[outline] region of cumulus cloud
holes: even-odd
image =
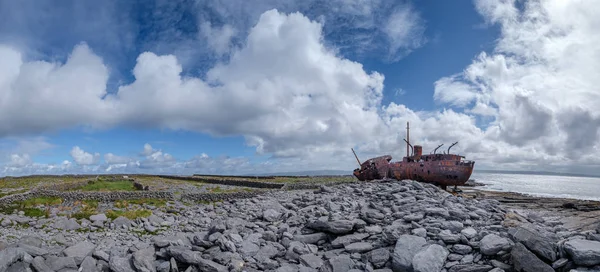
[[[92,154],[84,151],[78,146],[74,146],[70,152],[70,154],[74,161],[79,165],[92,165],[97,164],[100,158],[100,154],[96,153]]]
[[[3,61],[0,67],[0,136],[19,135],[49,131],[79,125],[104,123],[104,118],[110,116],[104,113],[110,112],[110,104],[101,99],[106,93],[106,83],[108,76],[108,71],[102,62],[101,58],[91,52],[87,44],[76,45],[72,53],[64,64],[41,61],[24,62],[20,53],[13,48],[0,45],[0,57]]]
[[[126,164],[132,161],[133,161],[133,159],[128,157],[123,156],[119,156],[112,153],[108,153],[104,155],[104,161],[108,164]]]
[[[27,165],[32,163],[32,161],[29,155],[30,154],[11,154],[10,157],[10,162],[8,165],[8,166],[19,167],[23,167]]]
[[[436,84],[436,100],[462,107],[473,115],[493,116],[493,120],[487,128],[485,139],[500,146],[519,147],[489,154],[502,157],[508,155],[512,160],[519,161],[535,158],[538,164],[551,164],[574,165],[590,160],[590,156],[596,157],[600,148],[598,133],[600,115],[596,106],[600,101],[600,94],[597,90],[600,80],[596,75],[600,70],[600,65],[596,60],[600,58],[600,51],[597,45],[600,41],[600,35],[596,29],[600,24],[600,20],[593,3],[584,1],[528,1],[518,6],[515,1],[500,1],[478,0],[475,5],[488,24],[498,24],[501,29],[501,35],[493,53],[482,53],[460,74],[440,79]],[[525,159],[518,155],[525,154]]]
[[[488,24],[500,26],[501,33],[493,52],[482,52],[462,72],[439,79],[435,84],[434,101],[450,108],[437,111],[416,111],[397,103],[382,105],[384,76],[376,72],[367,72],[360,63],[343,57],[344,46],[331,47],[333,33],[341,33],[336,41],[347,39],[360,44],[373,40],[375,36],[357,34],[348,38],[338,30],[350,26],[387,37],[386,55],[397,56],[403,51],[414,49],[424,42],[421,36],[422,22],[409,26],[420,17],[410,12],[410,5],[394,6],[385,1],[375,1],[386,7],[383,12],[378,4],[358,5],[358,1],[340,0],[348,3],[337,8],[341,17],[332,17],[328,12],[316,20],[305,14],[316,14],[319,8],[308,4],[300,9],[293,3],[281,9],[311,10],[305,13],[263,9],[260,4],[247,10],[223,9],[216,13],[225,20],[241,14],[257,16],[238,16],[244,20],[226,20],[231,29],[222,25],[205,25],[203,34],[214,38],[213,49],[223,50],[229,44],[229,57],[210,68],[202,78],[186,74],[182,58],[177,54],[143,53],[138,56],[133,71],[134,81],[120,86],[116,93],[106,93],[108,70],[102,59],[85,44],[77,45],[66,62],[28,61],[16,48],[0,47],[0,84],[0,134],[33,133],[85,124],[94,128],[110,127],[114,125],[191,130],[216,135],[242,135],[260,154],[271,154],[279,160],[263,164],[252,163],[243,158],[216,158],[200,155],[188,161],[181,161],[163,151],[145,144],[141,160],[126,161],[116,155],[108,156],[114,166],[101,169],[112,171],[127,169],[161,169],[174,172],[214,169],[220,165],[243,165],[247,170],[257,166],[291,170],[321,167],[347,169],[356,163],[349,148],[355,146],[361,158],[388,153],[399,159],[405,152],[403,141],[406,122],[411,121],[411,139],[431,150],[440,143],[460,142],[453,150],[478,161],[478,166],[525,168],[539,165],[554,170],[592,167],[589,162],[598,162],[600,115],[596,109],[600,96],[596,89],[599,84],[600,34],[596,30],[600,24],[591,2],[553,1],[528,1],[522,5],[512,1],[477,0],[474,5]],[[77,148],[70,152],[77,167],[96,167],[98,157]],[[395,25],[399,28],[380,28],[386,22],[409,22]],[[208,1],[204,4],[217,11],[214,1]],[[18,109],[21,115],[8,114]],[[352,16],[362,19],[351,23]],[[30,154],[26,152],[12,152],[8,154]]]

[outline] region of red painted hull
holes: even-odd
[[[475,162],[462,160],[462,157],[454,154],[434,154],[430,155],[404,157],[403,161],[397,162],[390,162],[392,157],[388,155],[375,158],[368,160],[361,164],[361,169],[354,169],[354,174],[360,181],[390,178],[398,180],[408,179],[415,180],[422,182],[430,183],[444,187],[458,185],[464,185],[469,179],[473,171]]]

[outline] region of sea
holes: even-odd
[[[470,177],[477,182],[485,184],[485,186],[477,188],[482,190],[512,192],[516,192],[534,196],[593,200],[600,201],[600,178],[596,177],[586,177],[547,175],[493,173],[480,173],[474,172]]]

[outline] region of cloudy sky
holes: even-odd
[[[404,142],[406,122],[411,124],[411,142],[423,145],[427,154],[438,145],[459,142],[452,150],[476,162],[476,169],[537,170],[599,174],[600,154],[599,136],[600,118],[600,8],[593,1],[577,0],[513,1],[509,0],[437,1],[358,0],[168,1],[73,0],[54,2],[0,0],[0,176],[53,173],[257,173],[331,169],[352,171],[357,165],[350,148],[354,148],[362,160],[387,153],[400,160],[405,152]]]

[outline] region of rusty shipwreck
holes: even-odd
[[[445,189],[449,186],[457,186],[464,185],[469,179],[474,168],[475,161],[465,160],[464,156],[450,153],[450,149],[458,142],[453,143],[446,152],[441,153],[435,153],[443,144],[434,149],[429,155],[422,155],[422,145],[410,145],[410,131],[408,121],[407,124],[407,139],[403,139],[406,142],[407,154],[401,161],[391,162],[392,158],[390,155],[386,155],[369,159],[361,163],[355,152],[354,154],[361,168],[355,169],[353,173],[359,180],[364,181],[383,179],[395,179],[397,180],[410,179],[422,182],[431,183]]]

